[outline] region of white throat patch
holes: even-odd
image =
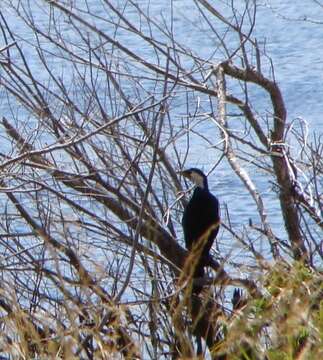
[[[191,175],[191,181],[197,186],[203,189],[204,187],[204,178],[199,174],[195,172],[192,172]]]

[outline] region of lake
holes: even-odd
[[[323,105],[323,9],[316,2],[307,0],[304,7],[304,1],[273,1],[258,1],[255,33],[260,46],[273,61],[276,80],[280,85],[285,100],[289,123],[299,117],[307,121],[311,132],[322,133],[323,127],[322,115]],[[179,0],[169,2],[153,0],[149,1],[140,1],[140,6],[159,22],[164,22],[166,28],[160,30],[160,42],[165,39],[162,32],[170,25],[170,19],[173,18],[172,29],[176,39],[201,57],[215,64],[223,59],[214,49],[220,41],[214,33],[210,33],[206,25],[201,23],[202,14],[198,12],[193,1]],[[219,196],[223,209],[227,204],[233,225],[239,227],[243,224],[247,224],[250,218],[257,222],[257,217],[252,200],[237,177],[233,177],[231,170],[226,162],[222,162],[210,176],[209,180],[211,190]],[[250,169],[253,178],[265,200],[270,220],[276,233],[284,234],[281,218],[276,216],[279,206],[270,184],[260,171],[253,174],[254,169]],[[219,153],[209,148],[204,142],[195,137],[191,145],[186,164],[209,170],[209,166],[219,157]],[[10,26],[22,43],[26,40],[31,43],[35,41],[31,32],[13,13],[5,0],[0,6]],[[114,27],[108,28],[105,20],[115,21],[115,16],[108,10],[104,11],[104,2],[93,0],[87,2],[97,16],[95,24],[111,35],[114,35]],[[124,42],[126,46],[144,58],[155,56],[148,47],[141,47],[136,36],[125,32],[120,29],[116,35],[119,41]],[[6,116],[17,115],[23,120],[24,113],[14,101],[8,103],[6,94],[1,90],[0,95],[1,114]],[[34,20],[46,28],[47,24],[46,11],[43,11],[43,1],[27,2],[22,1],[31,11]],[[25,43],[22,47],[27,60],[32,70],[36,70],[38,78],[44,80],[42,72],[38,71],[38,64],[32,47]],[[127,18],[145,31],[150,31],[137,13],[130,6],[126,6],[124,12]],[[174,120],[184,118],[186,110],[185,105],[181,104],[181,94],[179,93],[174,101],[172,115]],[[198,129],[211,138],[213,143],[217,143],[219,139],[218,129],[210,123],[204,123]],[[224,36],[229,48],[234,48],[236,40],[230,38],[222,24],[214,22],[216,30]],[[72,73],[57,60],[51,64],[53,71],[64,75],[65,81]],[[223,14],[228,14],[229,9],[224,2],[213,2]],[[69,24],[62,22],[61,29],[65,36],[76,36],[69,29]],[[259,97],[259,106],[264,113],[268,104],[261,94],[254,93]],[[74,3],[86,12],[85,2],[78,1]],[[125,2],[115,2],[121,10]],[[269,74],[269,61],[263,70]],[[3,142],[1,151],[6,151],[5,141]],[[242,2],[238,1],[235,6],[240,7]],[[186,146],[184,141],[183,152]]]

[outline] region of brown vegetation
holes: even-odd
[[[288,119],[286,107],[265,48],[261,48],[253,36],[256,14],[254,3],[248,1],[240,14],[233,6],[227,19],[209,1],[195,0],[195,11],[216,41],[213,58],[205,58],[176,39],[173,29],[174,15],[169,20],[170,27],[158,22],[147,9],[130,0],[122,8],[107,0],[101,1],[99,10],[84,2],[45,1],[37,2],[3,0],[4,8],[0,7],[1,53],[1,97],[6,104],[1,123],[1,198],[0,245],[2,278],[0,293],[1,332],[0,351],[4,358],[22,359],[39,358],[93,359],[130,358],[192,358],[198,355],[218,359],[311,359],[323,357],[322,212],[323,144],[320,136],[307,137],[306,121]],[[233,176],[239,178],[240,194],[248,193],[253,204],[246,211],[256,215],[246,223],[236,219],[237,225],[232,223],[230,204],[223,203],[221,231],[218,236],[202,294],[192,300],[189,295],[195,257],[184,250],[180,219],[186,200],[186,190],[178,172],[186,166],[190,154],[198,151],[200,145],[208,153],[210,178],[215,177],[220,163],[227,160]],[[260,172],[278,203],[276,218],[281,219],[281,233],[274,227],[269,216],[271,201],[256,183]],[[20,24],[20,29],[7,19],[9,13]],[[148,52],[134,51],[133,41]],[[24,37],[24,28],[34,35]],[[227,32],[233,42],[226,44]]]

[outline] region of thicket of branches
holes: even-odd
[[[1,324],[0,348],[3,358],[57,358],[109,359],[113,356],[131,358],[164,358],[195,357],[197,349],[195,339],[202,338],[203,355],[217,359],[306,359],[322,357],[322,295],[322,214],[323,144],[321,136],[312,133],[304,119],[290,119],[266,49],[255,38],[257,7],[254,1],[230,3],[222,14],[213,1],[196,0],[189,5],[199,21],[196,26],[209,40],[210,53],[206,55],[176,36],[176,15],[171,1],[165,17],[151,14],[149,4],[132,1],[27,1],[1,0],[0,9],[1,51],[0,55],[1,127],[1,213],[0,218],[1,290],[0,294]],[[212,191],[220,197],[222,211],[221,230],[214,246],[204,289],[191,312],[189,298],[194,255],[186,252],[180,223],[183,209],[189,196],[189,189],[177,172],[193,165],[208,171]],[[240,213],[235,211],[241,201],[247,204]]]

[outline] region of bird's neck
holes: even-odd
[[[207,182],[203,182],[205,183],[197,184],[196,183],[196,188],[194,189],[199,190],[208,191],[208,186]]]

